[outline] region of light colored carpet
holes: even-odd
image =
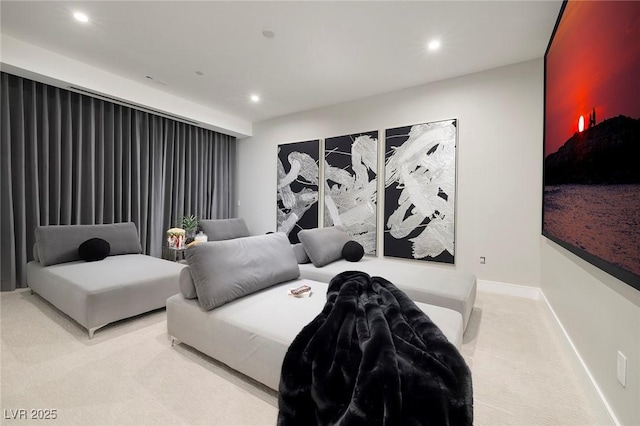
[[[54,424],[67,425],[206,425],[274,425],[277,415],[277,397],[276,393],[183,345],[171,346],[166,331],[166,313],[162,310],[111,325],[97,331],[93,340],[89,340],[85,331],[38,296],[21,290],[1,295],[1,395],[2,424],[44,424],[42,420],[10,420],[11,415],[20,409],[55,409],[58,414]],[[586,398],[552,329],[541,301],[485,293],[479,293],[462,351],[473,373],[476,425],[593,425],[597,422],[588,407]]]
[[[471,369],[474,389],[474,420],[476,425],[531,425],[550,426],[571,425],[580,426],[597,425],[598,421],[579,382],[548,315],[543,301],[479,292],[472,316],[463,340],[462,353]]]

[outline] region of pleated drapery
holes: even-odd
[[[209,130],[8,74],[1,73],[0,138],[1,136],[0,180],[1,222],[0,235],[2,292],[26,286],[25,265],[32,257],[35,227],[39,225],[97,224],[133,221],[137,226],[144,253],[160,257],[166,229],[178,225],[182,216],[192,214],[204,219],[232,217],[235,213],[235,138]]]

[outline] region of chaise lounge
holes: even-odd
[[[167,298],[179,292],[178,278],[184,265],[141,254],[141,248],[136,227],[132,222],[104,225],[39,226],[35,232],[34,261],[27,263],[27,283],[31,289],[86,329],[91,339],[96,330],[110,323],[164,307]],[[102,260],[86,262],[78,255],[79,245],[91,238],[99,238],[109,242],[110,254]]]
[[[181,293],[167,299],[167,326],[172,342],[180,341],[277,391],[281,369],[287,350],[300,331],[321,312],[326,301],[327,283],[301,278],[295,254],[285,234],[272,234],[199,244],[187,250],[188,267],[181,272],[180,279]],[[436,324],[451,344],[460,349],[462,343],[463,323],[462,316],[458,311],[417,302],[417,306]],[[304,285],[311,286],[312,296],[305,298],[296,298],[288,295],[288,289]]]

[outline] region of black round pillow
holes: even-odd
[[[78,254],[81,259],[88,262],[94,261],[98,261],[102,260],[108,256],[110,252],[110,244],[103,239],[97,238],[92,238],[85,241],[79,246],[78,250]]]
[[[357,262],[363,257],[364,253],[364,249],[362,245],[357,242],[352,240],[347,242],[343,247],[342,252],[342,257],[346,260],[350,262]]]

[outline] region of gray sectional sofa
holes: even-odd
[[[301,278],[297,258],[285,234],[277,233],[262,236],[242,237],[214,242],[202,243],[187,249],[186,256],[189,266],[182,271],[180,277],[181,293],[167,299],[167,324],[172,343],[180,341],[224,363],[273,389],[278,390],[281,366],[288,348],[299,332],[321,312],[326,301],[327,283]],[[460,349],[462,342],[463,316],[455,310],[417,302],[417,306],[430,317],[451,343]],[[288,295],[288,290],[304,284],[311,286],[312,294],[309,298],[296,298]]]
[[[452,270],[436,268],[419,263],[377,258],[366,256],[356,263],[351,262],[341,259],[321,267],[317,267],[311,263],[300,264],[301,277],[327,283],[336,275],[344,271],[355,270],[361,271],[373,276],[380,276],[388,279],[415,301],[443,307],[457,311],[463,316],[464,328],[466,330],[475,301],[477,287],[476,278],[473,274]]]
[[[34,261],[27,264],[27,282],[32,291],[44,298],[87,330],[91,339],[96,330],[107,324],[166,306],[167,298],[179,292],[179,276],[184,265],[141,254],[141,248],[136,227],[132,222],[104,225],[39,226],[35,231]],[[78,248],[85,241],[92,238],[101,238],[110,243],[110,253],[104,260],[88,262],[80,259]]]
[[[304,256],[298,253],[300,265],[301,277],[327,283],[337,274],[351,270],[358,270],[373,276],[383,277],[393,283],[415,301],[443,307],[457,311],[462,315],[466,330],[475,301],[477,286],[475,275],[466,272],[429,266],[423,262],[407,261],[366,256],[357,262],[350,262],[343,259],[341,254],[343,246],[351,238],[339,227],[328,227],[299,231],[298,236],[302,243],[293,250],[303,249],[310,259],[305,263]]]

